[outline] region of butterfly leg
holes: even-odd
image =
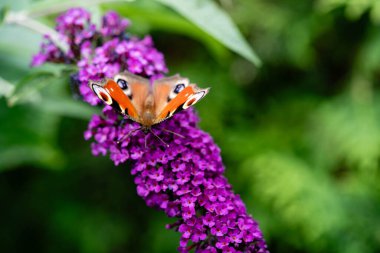
[[[146,133],[145,140],[145,149],[147,149],[147,143],[148,135]]]
[[[161,138],[156,134],[154,133],[152,129],[149,128],[150,133],[151,133],[157,138],[167,147],[169,147],[169,144],[168,144]]]
[[[184,136],[180,134],[164,128],[160,129],[162,130],[169,133],[173,134],[182,138],[186,138]]]
[[[137,128],[132,130],[127,134],[122,137],[118,140],[117,139],[117,144],[119,144],[123,141],[128,138],[135,132],[142,129],[141,128],[141,127]]]

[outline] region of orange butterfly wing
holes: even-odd
[[[127,96],[119,86],[114,80],[108,80],[104,86],[104,87],[119,106],[122,114],[124,114],[136,121],[138,121],[138,113],[135,107],[132,103],[128,96]]]
[[[127,116],[131,119],[137,122],[140,122],[139,114],[135,106],[125,91],[113,80],[109,79],[102,82],[89,81],[89,86],[98,97],[107,104],[111,106],[122,114]]]
[[[195,84],[190,84],[188,78],[183,78],[178,75],[166,78],[160,79],[154,82],[154,88],[153,92],[156,105],[156,115],[155,124],[167,119],[174,115],[175,113],[185,109],[196,103],[208,93],[209,88],[203,89],[198,88]],[[175,92],[177,85],[183,85],[183,89],[177,93]]]
[[[144,78],[140,76],[131,73],[126,71],[125,72],[118,74],[114,77],[114,81],[117,83],[121,81],[126,81],[127,85],[122,91],[128,98],[135,109],[136,113],[136,118],[132,119],[141,124],[145,123],[143,117],[146,107],[146,103],[151,93],[152,93],[149,79]]]

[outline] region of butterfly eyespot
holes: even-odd
[[[185,88],[185,84],[181,83],[180,83],[178,84],[177,84],[174,90],[174,93],[178,94],[179,93]]]
[[[167,96],[167,101],[169,102],[176,97],[179,93],[185,89],[186,85],[185,83],[179,83],[173,88],[175,89],[172,89],[168,97]]]
[[[108,97],[105,93],[101,92],[99,94],[101,98],[103,101],[107,101],[108,99]]]
[[[198,99],[195,98],[191,99],[188,103],[187,101],[187,106],[189,106],[193,105],[196,101]]]
[[[98,97],[102,100],[107,104],[110,105],[112,104],[112,100],[109,95],[103,92],[99,92],[98,95]]]
[[[109,96],[108,94],[101,92],[99,94],[100,97],[105,103],[110,104],[112,103],[112,101]]]
[[[202,91],[197,93],[196,93],[190,96],[187,100],[183,105],[182,108],[185,109],[186,109],[192,105],[198,102],[205,94],[206,93]]]
[[[106,103],[106,104],[111,105],[113,102],[111,97],[104,88],[96,84],[92,84],[91,88],[92,88],[94,92],[98,97],[100,99]]]
[[[122,79],[118,79],[117,82],[117,83],[121,89],[124,89],[122,90],[128,89],[128,82],[126,80]]]

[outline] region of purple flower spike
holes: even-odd
[[[114,11],[110,11],[104,15],[102,21],[101,34],[104,36],[118,36],[122,34],[129,25],[131,23],[126,19],[121,19],[119,15],[115,12]]]
[[[171,146],[167,147],[154,136],[138,131],[119,145],[116,141],[140,126],[129,120],[125,126],[120,126],[118,116],[112,109],[107,106],[104,110],[104,117],[95,116],[90,123],[85,138],[93,137],[94,141],[92,146],[94,154],[104,154],[105,149],[117,166],[128,159],[132,164],[131,172],[134,176],[138,194],[146,201],[147,205],[162,210],[170,217],[176,217],[180,220],[169,227],[179,231],[182,235],[179,252],[189,252],[190,248],[194,248],[196,252],[267,252],[265,243],[258,225],[246,211],[245,206],[239,196],[233,193],[231,186],[223,175],[224,170],[219,149],[208,134],[200,130],[197,126],[198,119],[193,110],[189,109],[180,113],[152,128],[154,132]],[[168,133],[162,129],[170,130],[179,134],[183,137]]]
[[[126,138],[123,138],[141,125],[130,120],[124,120],[111,107],[105,106],[102,116],[95,115],[90,122],[87,130],[84,134],[85,140],[92,140],[91,147],[93,155],[110,155],[116,166],[129,161],[136,186],[137,194],[145,200],[147,206],[156,208],[165,212],[168,217],[176,217],[176,222],[165,226],[181,233],[178,251],[183,252],[213,253],[222,252],[268,252],[267,247],[257,223],[247,212],[244,204],[238,195],[234,194],[231,186],[223,175],[224,171],[220,150],[210,135],[197,128],[198,118],[192,108],[180,112],[150,129],[156,134],[135,131]],[[79,70],[75,76],[83,99],[92,105],[98,105],[100,101],[87,86],[89,80],[97,80],[107,77],[113,77],[116,73],[125,70],[153,79],[163,76],[167,71],[163,54],[156,50],[150,35],[141,40],[135,37],[124,36],[129,22],[121,18],[114,12],[107,13],[103,18],[102,26],[97,29],[91,22],[89,13],[82,8],[74,8],[58,17],[56,29],[71,48],[66,55],[49,40],[41,46],[41,51],[32,59],[32,65],[39,65],[45,62],[57,62],[77,65]],[[155,135],[159,136],[169,147],[165,145]]]

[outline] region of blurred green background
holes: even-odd
[[[228,14],[260,57],[263,63],[260,69],[241,56],[222,46],[223,39],[214,39],[176,11],[155,1],[140,1],[94,5],[89,7],[95,17],[112,8],[132,21],[130,32],[140,36],[151,34],[158,49],[165,54],[170,74],[180,73],[203,87],[212,86],[211,92],[197,107],[201,120],[201,128],[210,133],[221,148],[228,178],[236,192],[241,195],[249,211],[259,222],[271,252],[336,252],[359,253],[380,252],[380,35],[380,1],[360,0],[321,0],[307,1],[285,0],[220,0],[214,2]],[[90,143],[84,141],[83,136],[90,116],[99,111],[73,99],[69,88],[67,71],[58,71],[57,67],[47,66],[37,69],[29,68],[31,55],[38,51],[41,35],[19,26],[2,23],[0,31],[0,252],[70,252],[93,253],[144,252],[176,252],[180,234],[163,227],[173,221],[160,212],[148,208],[136,194],[135,187],[127,165],[115,167],[108,157],[91,156]],[[7,6],[13,12],[24,10],[37,11],[51,5],[52,1],[13,0],[1,1],[1,7]],[[54,27],[54,14],[35,19],[50,27]],[[73,4],[62,0],[56,4]],[[215,13],[209,12],[210,20]]]

